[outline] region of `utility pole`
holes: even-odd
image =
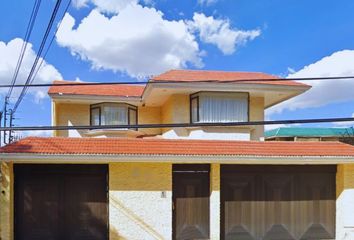
[[[0,127],[2,125],[3,111],[1,111],[0,114]],[[2,141],[1,143],[2,135],[2,131],[0,131],[0,148],[2,145]]]
[[[7,125],[8,119],[9,121],[9,127],[13,127],[14,113],[12,109],[8,109],[9,99],[9,97],[5,97],[5,101],[4,110],[1,114],[0,122],[2,117],[4,118],[4,127],[8,126]],[[8,131],[4,131],[3,136],[3,144],[5,144],[5,145],[12,142],[14,140],[13,131],[14,130],[10,130]],[[1,138],[1,134],[0,136]]]
[[[13,118],[14,113],[11,108],[10,110],[9,108],[9,114],[10,118],[9,121],[9,125],[11,128],[15,125],[13,125],[14,116]],[[9,136],[8,143],[12,143],[14,139],[13,132],[13,130],[10,130],[9,132]]]
[[[7,112],[7,107],[9,98],[7,95],[5,98],[4,109],[3,113],[4,121],[4,127],[8,126],[7,125],[7,117],[8,113]],[[7,136],[7,132],[5,131],[4,130],[3,137],[3,144],[5,145],[7,144],[6,140]]]

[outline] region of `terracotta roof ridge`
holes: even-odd
[[[101,83],[99,82],[83,81],[67,80],[53,80],[52,83],[59,83],[57,84],[64,83],[62,84],[69,83],[67,84],[73,83],[77,84],[96,83]],[[146,84],[147,83],[143,82],[140,84],[129,84],[128,82],[123,84],[113,84],[116,82],[109,83],[111,82],[104,82],[107,83],[103,85],[111,85],[126,86],[130,86],[134,87],[135,86],[141,88],[146,86]],[[88,84],[87,86],[89,86]]]
[[[29,136],[19,140],[15,142],[11,143],[12,144],[22,141],[29,140],[46,140],[51,139],[87,141],[136,141],[145,142],[143,141],[150,142],[183,142],[208,143],[213,142],[220,143],[224,142],[225,143],[229,143],[252,144],[264,144],[275,145],[279,144],[290,145],[309,145],[313,144],[326,145],[336,144],[343,145],[347,145],[351,146],[351,145],[338,141],[301,141],[297,142],[289,141],[267,141],[245,140],[222,140],[216,139],[218,140],[204,139],[178,139],[156,138],[141,138],[119,137],[102,138],[82,137],[49,137],[33,136]]]
[[[269,75],[273,76],[277,78],[281,78],[279,76],[272,74],[259,71],[244,71],[226,70],[221,70],[203,69],[172,69],[165,72],[176,71],[183,71],[188,72],[186,71],[193,72],[209,72],[226,73],[253,73]]]
[[[120,138],[82,138],[60,137],[33,137],[35,136],[22,139],[0,148],[0,154],[15,154],[19,153],[38,154],[71,154],[76,155],[80,154],[91,155],[97,154],[104,155],[112,155],[116,154],[123,155],[135,154],[142,155],[177,155],[184,156],[191,155],[210,156],[214,155],[245,156],[310,156],[321,157],[336,156],[345,157],[347,156],[354,157],[354,146],[338,142],[291,142],[285,141],[281,142],[275,141],[245,141],[215,140],[165,139],[152,139]]]

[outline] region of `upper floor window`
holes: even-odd
[[[90,112],[90,124],[94,126],[101,125],[132,125],[137,124],[137,107],[132,105],[121,103],[103,103],[91,105]]]
[[[216,92],[200,92],[191,95],[190,100],[190,104],[191,122],[194,123],[201,122],[206,123],[211,122],[239,122],[248,121],[248,100],[249,96],[248,93],[224,93]]]

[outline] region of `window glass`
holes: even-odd
[[[193,122],[197,122],[199,121],[198,116],[198,97],[195,97],[191,99],[191,110],[192,122],[195,123]]]
[[[92,107],[91,108],[91,124],[94,125],[127,125],[129,120],[134,124],[136,123],[137,119],[137,112],[134,106],[129,106],[131,105],[116,103],[118,104],[112,103],[104,103],[100,104],[97,104]]]
[[[248,120],[248,95],[243,93],[198,93],[199,99],[199,122],[240,122]],[[193,102],[191,103],[192,111],[192,122],[195,122],[197,111],[193,110]]]
[[[96,107],[94,108],[92,108],[91,111],[91,125],[96,126],[100,125],[100,108]]]
[[[122,106],[106,105],[103,109],[102,120],[102,124],[105,125],[113,125],[128,124],[127,113],[127,107]]]

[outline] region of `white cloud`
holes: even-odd
[[[266,111],[268,115],[276,113],[279,113],[286,109],[291,110],[319,107],[332,103],[337,103],[341,102],[354,101],[354,83],[353,79],[346,79],[342,80],[327,80],[305,81],[302,82],[313,86],[312,88],[303,94],[275,106]],[[323,58],[316,62],[311,64],[292,74],[288,75],[289,78],[316,77],[341,76],[354,76],[354,50],[345,50],[336,52],[329,56]]]
[[[283,127],[288,127],[288,125],[284,124],[273,124],[271,125],[265,125],[264,127],[265,131],[267,131]]]
[[[129,5],[131,4],[135,4],[139,2],[138,0],[74,0],[73,3],[74,7],[78,8],[87,7],[90,3],[96,6],[97,8],[100,12],[111,13],[117,13],[125,8]]]
[[[19,38],[15,38],[7,43],[0,41],[0,84],[10,84],[14,73],[17,62],[23,42],[23,40]],[[28,43],[26,52],[25,52],[22,64],[18,75],[16,84],[23,84],[27,78],[36,56],[36,54],[32,47],[32,44]],[[34,83],[49,83],[56,79],[62,79],[62,77],[58,70],[54,66],[49,64],[44,61],[41,68],[38,73]],[[28,92],[34,96],[36,101],[38,101],[43,98],[47,96],[46,89],[31,88]],[[21,89],[22,88],[18,88],[13,91],[12,97],[17,97]],[[0,89],[0,93],[4,94],[7,93],[8,89]]]
[[[76,77],[75,80],[75,82],[84,82],[78,77]]]
[[[85,7],[87,7],[88,1],[89,0],[73,0],[72,3],[73,6],[78,9]]]
[[[33,130],[29,131],[15,131],[13,135],[16,138],[14,139],[19,139],[31,136],[32,137],[49,137],[53,136],[53,131],[51,130]]]
[[[287,71],[291,74],[297,73],[296,72],[293,68],[289,67],[288,66]]]
[[[202,62],[198,44],[193,34],[189,32],[187,24],[183,21],[170,21],[163,18],[163,14],[153,8],[144,7],[140,5],[132,3],[117,14],[109,18],[105,16],[96,9],[92,10],[88,16],[81,21],[77,28],[74,28],[75,24],[75,20],[71,15],[67,13],[64,18],[57,34],[57,41],[59,45],[69,48],[72,54],[78,56],[82,59],[91,62],[94,69],[105,69],[122,72],[134,77],[157,74],[169,69],[186,67],[191,64],[198,67],[202,67]]]
[[[85,7],[87,7],[90,3],[97,7],[97,10],[103,13],[112,13],[110,14],[118,13],[130,5],[135,5],[139,3],[140,2],[142,2],[147,5],[152,5],[154,0],[105,0],[74,0],[73,2],[73,6],[78,9]]]
[[[276,124],[266,125],[264,126],[265,130],[266,131],[267,131],[279,128],[286,128],[291,127],[289,128],[293,127],[293,128],[297,127],[301,127],[303,125],[296,123],[294,124]]]
[[[219,0],[198,0],[198,4],[203,5],[209,6],[214,4]]]
[[[253,40],[261,34],[261,30],[251,30],[247,31],[234,29],[230,27],[230,21],[227,19],[217,19],[212,16],[207,17],[202,13],[194,13],[193,21],[188,21],[191,31],[200,33],[198,34],[202,42],[213,44],[217,46],[225,55],[229,55],[235,52],[236,48],[243,45],[248,41]]]
[[[334,122],[333,125],[337,127],[349,127],[354,126],[354,121],[349,121],[351,122]],[[354,118],[354,113],[352,113],[351,117]]]

